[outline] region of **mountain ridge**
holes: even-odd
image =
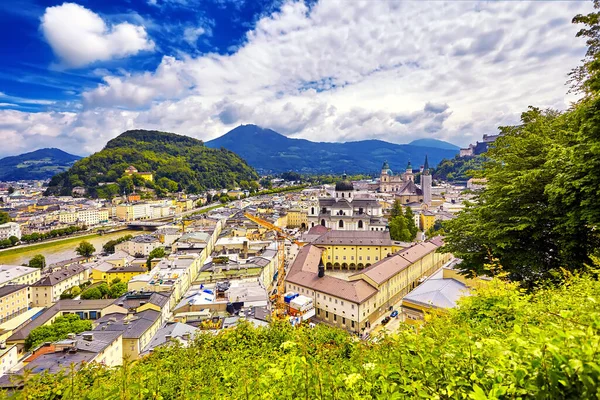
[[[435,166],[444,158],[453,158],[458,152],[458,145],[455,150],[407,144],[395,144],[376,139],[347,142],[315,142],[299,138],[289,138],[273,130],[250,124],[236,127],[223,135],[205,143],[207,147],[218,148],[222,147],[237,153],[253,167],[263,173],[278,173],[288,171],[295,171],[303,173],[378,173],[384,161],[388,161],[392,170],[403,170],[409,161],[418,166],[428,157],[430,165]]]
[[[8,156],[0,159],[0,181],[33,180],[41,180],[50,178],[56,174],[67,170],[78,160],[82,157],[68,153],[58,148],[43,148],[13,156]]]

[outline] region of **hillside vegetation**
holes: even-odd
[[[463,157],[456,156],[450,159],[443,159],[438,165],[433,174],[434,178],[450,182],[461,181],[466,181],[475,176],[476,173],[482,169],[485,161],[485,154]]]
[[[208,188],[230,188],[238,185],[242,182],[258,179],[256,172],[234,153],[228,150],[207,148],[202,141],[190,137],[157,131],[133,130],[124,133],[108,142],[104,149],[75,163],[69,171],[53,176],[47,194],[70,194],[73,187],[80,186],[87,188],[88,195],[109,198],[124,192],[131,193],[135,186],[143,186],[161,193],[183,190],[189,193],[196,193]],[[140,176],[124,177],[124,172],[131,164],[140,172],[152,172],[154,182],[145,181]]]
[[[27,376],[24,390],[11,396],[15,399],[295,399],[391,399],[416,398],[465,399],[596,399],[600,389],[600,368],[598,354],[600,343],[600,313],[597,305],[600,300],[600,283],[593,277],[571,277],[560,287],[539,290],[536,294],[524,294],[513,284],[497,280],[493,281],[476,296],[464,298],[459,309],[451,311],[448,315],[431,315],[428,322],[418,334],[408,325],[376,344],[360,341],[341,330],[323,326],[294,328],[285,323],[258,329],[245,325],[218,335],[202,334],[190,348],[175,346],[159,349],[150,356],[132,364],[113,369],[90,365],[73,374]]]

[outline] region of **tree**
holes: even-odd
[[[80,298],[84,300],[102,299],[103,297],[101,290],[97,287],[93,287],[85,290],[82,292]]]
[[[12,246],[14,246],[19,242],[19,238],[13,235],[9,237],[9,241],[10,241]]]
[[[406,206],[404,216],[407,222],[407,227],[409,231],[411,236],[410,240],[414,240],[419,229],[415,223],[415,216],[411,208]]]
[[[37,327],[30,332],[25,341],[25,349],[28,350],[35,348],[46,342],[53,342],[67,338],[69,333],[73,333],[77,334],[92,329],[92,322],[88,320],[81,320],[79,316],[75,314],[69,314],[55,318],[57,319],[50,325],[45,325]]]
[[[395,199],[393,204],[392,207],[390,214],[392,218],[394,218],[403,215],[403,212],[401,203],[399,199]]]
[[[40,254],[37,254],[29,261],[28,266],[32,268],[37,268],[42,269],[46,267],[46,261],[44,255]]]
[[[147,268],[151,268],[151,261],[155,258],[161,258],[165,257],[165,251],[163,247],[158,247],[154,249],[150,252],[150,253],[147,260]]]
[[[0,211],[0,224],[4,224],[11,221],[9,214],[6,212]]]
[[[412,240],[411,234],[405,217],[402,215],[390,219],[388,224],[389,226],[390,236],[392,240],[403,241],[407,242]]]
[[[110,286],[108,296],[113,299],[119,298],[127,292],[127,284],[123,282],[118,282]]]
[[[76,253],[81,256],[87,258],[93,255],[96,250],[94,246],[90,243],[86,241],[81,241],[75,250]]]
[[[168,178],[164,177],[161,177],[157,182],[160,187],[168,191],[169,192],[177,192],[178,190],[178,183]]]

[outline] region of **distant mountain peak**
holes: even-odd
[[[455,150],[459,151],[460,147],[449,142],[437,139],[427,138],[417,139],[409,143],[409,145],[416,146],[436,148],[441,149]]]
[[[409,159],[416,165],[424,163],[427,154],[433,167],[444,158],[453,158],[458,152],[458,147],[446,142],[434,140],[429,146],[428,143],[401,145],[378,140],[368,140],[338,143],[330,142],[314,142],[304,139],[290,138],[275,131],[252,124],[239,126],[217,138],[206,142],[207,147],[228,149],[238,154],[257,170],[263,173],[277,173],[291,171],[310,173],[368,173],[379,174],[383,161],[388,160],[392,170],[404,170]]]
[[[0,159],[0,180],[4,181],[23,180],[41,180],[51,178],[54,174],[65,171],[73,165],[73,163],[82,157],[74,155],[57,148],[43,148],[15,156],[11,156]]]

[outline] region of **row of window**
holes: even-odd
[[[358,256],[358,260],[361,261],[362,261],[363,257],[362,256]],[[342,260],[346,260],[347,258],[347,256],[342,256]],[[354,261],[354,256],[350,256],[350,260],[353,261]],[[369,261],[370,261],[370,256],[366,256],[366,260]],[[378,261],[378,256],[375,256],[373,260]],[[335,255],[335,260],[339,260],[339,256]],[[328,256],[328,260],[331,260],[331,256]]]
[[[333,321],[336,322],[337,322],[337,316],[334,312],[333,314]],[[327,311],[325,311],[325,318],[328,319],[329,319],[329,312]],[[345,325],[346,325],[346,318],[344,317],[342,317],[342,324]],[[317,309],[317,315],[319,316],[321,315],[321,311],[318,307]],[[353,328],[355,327],[355,323],[352,319],[351,321],[351,327]]]

